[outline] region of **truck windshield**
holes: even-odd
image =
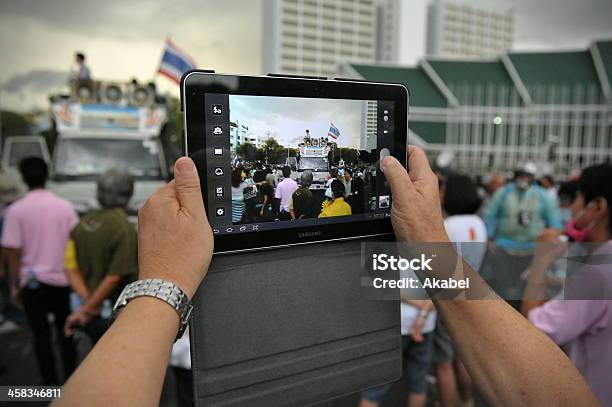
[[[94,179],[109,169],[124,169],[138,179],[162,179],[162,174],[157,142],[150,140],[134,140],[98,138],[94,139],[64,138],[59,141],[55,167],[55,174],[58,179],[65,178],[89,178]]]
[[[299,161],[298,167],[298,171],[310,170],[315,172],[320,171],[329,171],[328,163],[326,158],[322,157],[301,157]]]

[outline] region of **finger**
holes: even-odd
[[[69,320],[67,320],[64,327],[64,332],[66,336],[71,336],[72,334],[71,321]]]
[[[391,156],[387,156],[382,160],[381,164],[385,177],[388,182],[395,200],[405,200],[409,199],[410,192],[414,189],[412,182],[406,170],[400,162],[395,158]]]
[[[432,174],[432,171],[429,162],[425,153],[422,149],[416,146],[410,145],[408,149],[408,173],[412,181],[422,180],[426,178]]]
[[[204,210],[199,177],[194,163],[190,157],[181,157],[176,161],[174,169],[174,185],[175,193],[180,205],[181,209],[194,216],[200,216],[204,215]]]

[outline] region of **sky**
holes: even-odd
[[[164,39],[168,36],[191,55],[202,68],[212,68],[219,72],[249,74],[261,74],[261,46],[262,0],[184,0],[172,2],[165,0],[0,0],[0,106],[20,111],[46,107],[46,96],[53,90],[59,90],[66,80],[75,49],[87,53],[89,65],[95,77],[124,81],[134,78],[144,81],[153,79],[161,56]],[[514,8],[516,27],[514,50],[585,49],[594,38],[612,38],[612,0],[454,0],[461,3],[478,4],[493,8]],[[424,55],[427,0],[402,0],[401,17],[404,34],[400,42],[400,64],[413,65]],[[178,95],[178,87],[164,78],[156,78],[159,89]]]
[[[269,134],[282,145],[295,147],[302,141],[307,128],[312,138],[327,137],[331,122],[338,128],[340,135],[336,141],[339,147],[362,149],[360,145],[360,137],[362,130],[362,117],[364,101],[340,99],[323,99],[230,95],[230,120],[249,127],[249,133],[263,136]]]

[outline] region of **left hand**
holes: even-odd
[[[74,332],[75,326],[79,326],[84,327],[91,320],[91,316],[81,310],[79,310],[70,314],[66,320],[64,327],[64,332],[66,336],[71,336]]]
[[[568,243],[560,240],[560,238],[563,234],[561,230],[552,228],[549,228],[542,231],[536,240],[534,258],[533,262],[539,264],[546,266],[549,266],[556,261],[559,257],[563,255],[567,249]]]

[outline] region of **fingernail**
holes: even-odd
[[[387,156],[383,158],[380,165],[381,166],[381,170],[384,172],[386,167],[391,164],[391,159],[394,157],[388,156]]]
[[[181,157],[176,161],[175,166],[175,172],[181,174],[186,175],[195,172],[195,166],[193,162],[190,158],[186,157]]]

